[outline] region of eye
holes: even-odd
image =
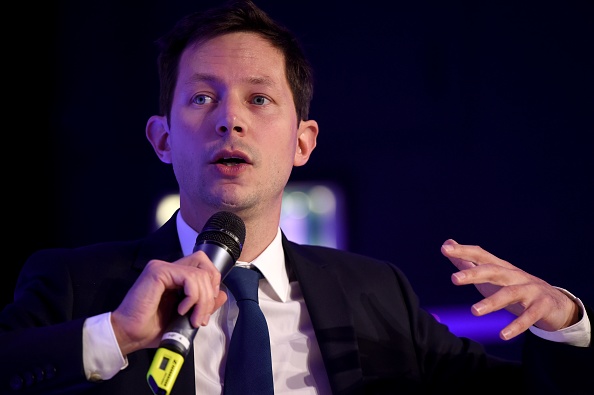
[[[254,96],[252,100],[252,103],[256,105],[261,106],[268,104],[271,102],[270,99],[267,98],[263,96]]]
[[[192,98],[192,103],[200,105],[204,105],[207,104],[215,102],[213,101],[215,100],[211,97],[207,95],[203,94],[198,94]]]

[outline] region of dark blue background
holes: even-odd
[[[310,116],[320,123],[318,146],[309,164],[294,171],[293,181],[336,181],[346,193],[348,249],[397,262],[409,276],[424,305],[471,305],[480,298],[473,287],[456,288],[449,280],[454,267],[439,253],[441,243],[449,237],[465,244],[476,244],[553,284],[567,288],[585,300],[594,303],[594,237],[594,3],[590,1],[539,2],[435,1],[396,2],[376,1],[261,1],[257,3],[298,35],[315,68],[316,88]],[[155,40],[186,12],[207,7],[216,1],[156,0],[123,4],[118,1],[84,2],[63,0],[39,6],[20,5],[6,18],[15,20],[4,45],[5,123],[5,185],[10,243],[5,247],[3,302],[10,300],[16,273],[30,252],[44,247],[75,246],[100,241],[141,237],[152,229],[156,200],[177,188],[170,168],[159,161],[144,136],[145,121],[158,110]],[[491,345],[496,353],[516,352],[514,343]]]

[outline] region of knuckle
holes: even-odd
[[[147,269],[152,270],[159,267],[161,263],[161,261],[154,259],[150,259],[146,266]]]
[[[159,276],[164,275],[163,274],[165,270],[165,262],[155,259],[151,259],[146,265],[144,269],[144,271],[151,274],[151,275],[159,277]]]
[[[520,301],[521,293],[522,295],[521,288],[515,285],[511,285],[504,288],[508,294],[508,297],[515,301]]]
[[[537,320],[538,316],[537,309],[533,306],[530,307],[524,310],[524,312],[521,317],[528,321],[533,322],[535,322]]]

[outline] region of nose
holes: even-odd
[[[246,133],[246,126],[241,115],[241,106],[239,103],[235,103],[231,100],[228,100],[223,103],[221,103],[219,116],[216,125],[216,130],[218,134],[223,135],[231,131],[239,133]]]
[[[233,119],[229,120],[225,122],[219,122],[217,125],[217,132],[221,134],[224,134],[230,130],[233,131],[240,133],[243,133],[244,129],[243,127],[236,122],[236,118],[234,116]]]

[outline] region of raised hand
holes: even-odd
[[[485,298],[472,306],[472,313],[478,317],[504,308],[518,317],[500,331],[500,337],[505,340],[513,338],[524,332],[532,325],[547,331],[555,331],[570,326],[578,321],[579,309],[577,304],[567,295],[543,280],[524,271],[504,260],[497,257],[478,246],[470,245],[462,245],[450,239],[442,245],[441,252],[460,270],[452,274],[452,282],[456,285],[474,284],[479,291]]]

